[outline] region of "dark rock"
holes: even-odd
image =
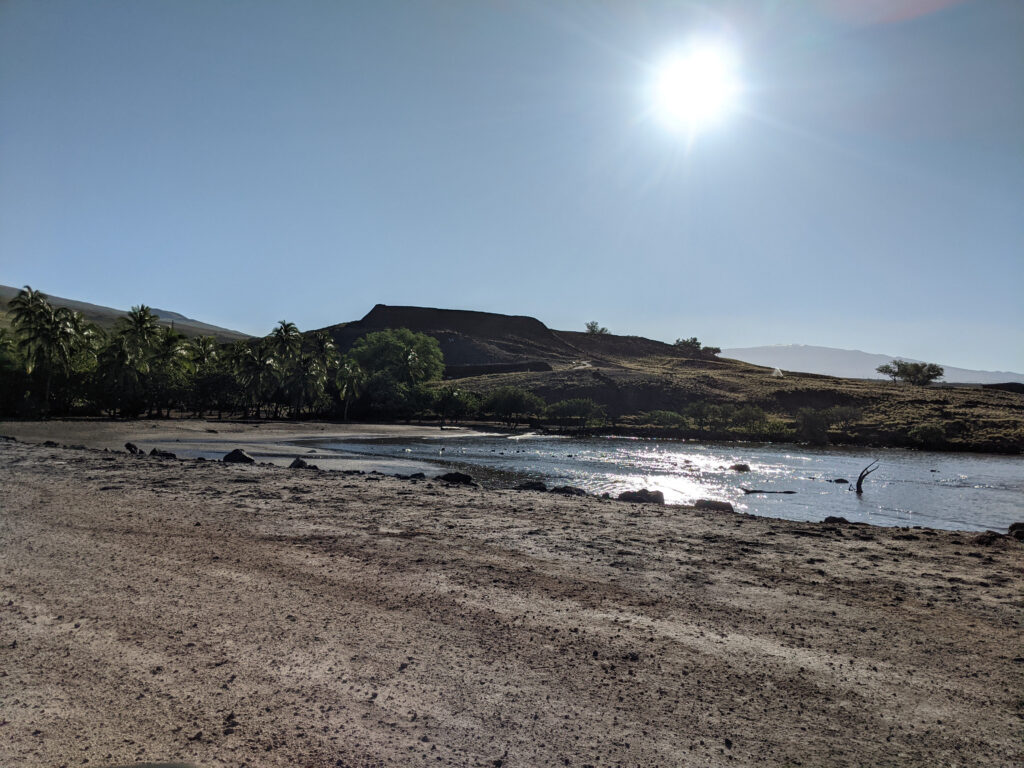
[[[849,522],[846,518],[837,516],[827,516],[822,522],[826,524],[849,524]]]
[[[256,460],[242,449],[235,449],[223,457],[222,461],[226,463],[233,463],[254,464]]]
[[[128,453],[132,455],[139,455],[144,454],[142,450],[132,442],[126,442],[124,446]]]
[[[422,480],[426,479],[426,475],[422,472],[417,472],[409,475],[407,479],[414,480]]]
[[[175,459],[177,458],[175,454],[170,452],[161,450],[154,447],[150,452],[149,456],[161,459]]]
[[[551,493],[556,493],[569,496],[586,496],[589,494],[584,490],[574,486],[565,485],[549,489]]]
[[[985,546],[989,546],[998,542],[1004,539],[1003,535],[991,530],[987,530],[972,539],[971,542],[976,545]]]
[[[45,441],[41,444],[45,447],[49,447],[53,448],[60,447],[58,443],[54,441],[50,440]]]
[[[730,502],[706,499],[699,499],[693,505],[696,509],[713,511],[734,512],[734,508]]]
[[[1024,541],[1024,522],[1013,522],[1008,529],[1008,535],[1020,541]]]
[[[641,503],[665,504],[664,494],[660,491],[654,490],[642,489],[637,491],[626,491],[619,494],[617,498],[619,501]]]
[[[541,481],[525,481],[515,487],[515,490],[524,491],[540,491],[542,492],[547,491],[547,487],[545,483]]]
[[[450,472],[439,476],[437,479],[443,482],[453,484],[470,486],[475,485],[473,478],[467,474],[459,472]]]
[[[738,472],[750,472],[750,465],[743,463],[737,463],[729,467],[730,470]]]
[[[293,461],[289,466],[289,468],[294,469],[318,469],[317,465],[310,464],[300,457],[296,457]]]
[[[849,484],[849,480],[842,478],[838,478],[832,481],[830,481],[836,484]]]

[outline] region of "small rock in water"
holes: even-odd
[[[838,478],[832,481],[830,481],[836,484],[847,484],[850,482],[849,481],[843,478]]]
[[[526,481],[516,486],[514,490],[527,491],[547,491],[547,487],[545,483],[541,481],[531,480],[533,481]]]
[[[563,495],[578,496],[588,496],[587,492],[583,489],[573,486],[565,485],[567,486],[561,486],[550,489],[550,493],[558,493]]]
[[[627,491],[620,493],[617,499],[620,501],[642,503],[664,504],[665,501],[663,492],[655,490],[642,489],[637,491]]]
[[[173,453],[155,448],[153,448],[150,452],[149,456],[161,459],[176,459],[176,455]]]
[[[743,463],[738,463],[730,466],[729,469],[733,471],[740,472],[750,472],[750,465]]]
[[[827,516],[822,522],[826,524],[849,524],[849,522],[846,518],[837,516]]]
[[[438,480],[452,484],[475,486],[473,478],[467,474],[459,472],[450,472],[445,474],[438,476]]]
[[[693,505],[696,509],[713,511],[734,512],[734,508],[730,502],[706,499],[698,499]]]
[[[226,463],[238,463],[251,464],[255,463],[255,459],[244,451],[244,450],[236,448],[223,457],[222,461]]]

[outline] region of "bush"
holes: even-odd
[[[934,424],[921,424],[910,429],[907,434],[909,439],[915,444],[922,447],[943,447],[946,443],[946,435],[944,430],[941,426]]]
[[[680,413],[669,410],[656,410],[647,413],[645,418],[647,422],[654,425],[663,427],[682,428],[686,427],[688,423],[687,417]]]
[[[528,415],[537,415],[545,409],[545,403],[543,399],[531,392],[517,387],[506,386],[499,389],[487,396],[481,408],[485,412],[495,416],[508,426],[514,428]]]
[[[557,402],[547,407],[546,412],[549,417],[564,421],[575,421],[578,428],[584,428],[590,420],[604,416],[604,409],[591,399],[587,398],[574,398]]]
[[[830,410],[820,410],[809,408],[805,408],[798,411],[795,417],[798,437],[803,440],[815,445],[827,445],[829,441],[828,432],[832,424],[832,416]]]

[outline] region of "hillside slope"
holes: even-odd
[[[161,325],[172,325],[176,330],[189,337],[209,335],[222,342],[229,342],[249,338],[247,334],[194,320],[178,313],[165,310],[153,309],[154,314],[159,315]],[[125,311],[81,301],[46,294],[50,303],[53,307],[67,307],[82,314],[87,321],[107,330],[113,328],[118,318],[125,316]],[[18,288],[0,285],[0,323],[4,327],[10,324],[7,316],[8,304],[19,292]]]
[[[697,402],[735,406],[751,404],[788,419],[802,408],[821,409],[852,405],[864,414],[848,437],[859,443],[893,445],[907,444],[906,435],[916,427],[932,425],[946,433],[949,447],[1014,452],[1024,450],[1024,395],[974,387],[918,387],[888,382],[789,372],[780,377],[773,375],[773,369],[727,358],[694,356],[677,347],[641,337],[551,330],[534,318],[452,310],[377,305],[362,320],[329,328],[342,351],[367,331],[403,327],[431,335],[439,341],[448,366],[446,377],[457,380],[460,388],[483,395],[505,385],[531,389],[549,402],[578,397],[590,398],[602,405],[614,420],[634,418],[638,413],[656,410],[680,411]]]

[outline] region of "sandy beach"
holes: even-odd
[[[198,766],[799,766],[1016,766],[1024,762],[1024,648],[1022,642],[1024,544],[999,535],[808,523],[542,493],[484,489],[376,475],[245,465],[128,456],[123,442],[170,450],[208,446],[278,456],[295,438],[333,434],[372,436],[366,429],[331,426],[181,422],[5,422],[1,428],[0,473],[0,766],[106,766],[177,760]]]

